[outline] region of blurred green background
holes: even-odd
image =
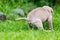
[[[11,20],[1,21],[0,22],[0,40],[60,40],[60,0],[0,0],[0,11],[4,13],[4,15],[5,13],[7,17],[10,18],[11,18]],[[12,14],[11,11],[16,8],[21,8],[24,12],[25,16],[24,17],[26,17],[28,13],[29,12],[33,9],[35,8],[45,6],[43,5],[47,5],[53,8],[54,11],[53,16],[53,25],[54,29],[53,27],[54,31],[48,32],[47,32],[40,30],[37,29],[37,30],[33,28],[30,30],[28,29],[28,25],[26,21],[25,20],[17,21],[13,20],[13,17],[18,17],[16,16],[12,16],[9,14]],[[44,23],[44,28],[47,29],[48,27],[47,23]],[[17,16],[19,17],[23,17],[22,16]]]

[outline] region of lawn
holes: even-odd
[[[0,40],[60,40],[60,32],[59,31],[57,32],[58,31],[46,32],[38,30],[25,30],[27,31],[22,30],[19,32],[0,32]]]
[[[60,40],[60,13],[59,15],[60,11],[59,12],[60,8],[59,6],[56,6],[52,9],[54,9],[53,18],[53,24],[54,30],[49,32],[47,32],[40,30],[36,29],[38,30],[33,29],[29,30],[28,27],[28,26],[27,22],[23,20],[19,21],[9,20],[4,21],[0,21],[0,40]],[[47,24],[44,26],[45,27]],[[58,8],[57,9],[57,7],[58,7]]]
[[[28,25],[27,22],[25,20],[21,20],[21,21],[15,21],[15,20],[5,20],[5,21],[0,21],[0,40],[60,40],[60,6],[55,6],[53,8],[54,9],[54,13],[53,13],[53,29],[55,30],[49,32],[45,32],[46,31],[38,30],[38,29],[36,30],[36,29],[33,29],[33,28],[30,30],[28,29]],[[8,4],[3,4],[1,1],[2,5],[3,5],[3,7],[0,7],[0,11],[3,11],[7,16],[8,14],[16,6],[17,7],[17,5],[14,5],[12,4],[13,6],[10,5],[10,6]],[[23,6],[28,4],[24,4],[24,5],[21,4],[23,9],[26,11],[25,13],[27,13],[28,10],[29,8],[27,9],[28,6]],[[46,28],[48,25],[47,24],[44,24],[44,28]],[[12,7],[10,8],[10,7]],[[32,5],[31,6],[32,6]],[[18,6],[19,7],[19,6]],[[9,8],[9,9],[8,8]]]

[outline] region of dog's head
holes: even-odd
[[[51,7],[47,6],[44,6],[42,7],[50,13],[53,13],[53,9]]]

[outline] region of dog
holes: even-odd
[[[47,6],[42,6],[44,7],[39,7],[35,9],[34,9],[28,13],[27,18],[18,18],[15,20],[26,20],[28,22],[29,26],[30,29],[32,23],[34,25],[39,29],[44,29],[43,27],[43,23],[44,21],[45,23],[46,19],[49,25],[49,29],[52,30],[53,29],[52,18],[53,9],[51,7]]]

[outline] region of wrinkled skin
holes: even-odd
[[[15,20],[19,20],[23,19],[27,20],[27,21],[29,25],[30,28],[32,23],[33,24],[37,27],[39,28],[37,29],[44,29],[43,26],[43,21],[44,23],[47,19],[47,21],[49,25],[49,29],[53,30],[51,29],[53,29],[52,21],[52,17],[53,9],[51,7],[47,6],[42,6],[44,7],[41,7],[34,9],[30,12],[28,13],[27,18],[18,18]]]

